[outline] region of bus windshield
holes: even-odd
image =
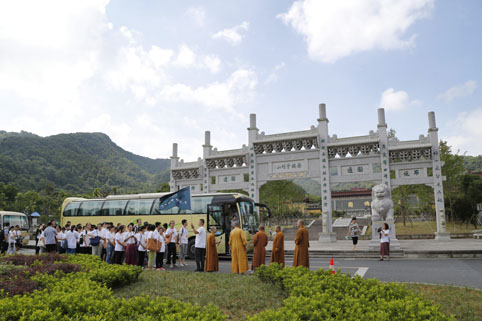
[[[249,201],[241,200],[243,201],[239,201],[239,207],[241,212],[243,229],[246,229],[250,231],[256,231],[258,226],[258,222],[257,213],[256,214],[254,203]]]
[[[20,229],[24,230],[28,230],[29,226],[27,219],[27,217],[22,215],[4,215],[3,218],[3,224],[7,223],[7,222],[11,225],[9,226],[14,226],[19,225]]]

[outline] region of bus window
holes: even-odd
[[[103,202],[104,201],[83,201],[80,205],[78,212],[78,216],[99,216],[101,213],[101,209]]]
[[[240,212],[241,212],[243,229],[249,230],[253,232],[256,231],[258,223],[257,220],[256,213],[254,210],[254,204],[250,202],[246,201],[241,201],[237,204],[239,204]]]
[[[101,215],[106,216],[113,216],[124,215],[124,211],[127,203],[127,200],[108,200],[110,201],[105,201],[102,207],[101,214]]]
[[[9,226],[14,226],[19,225],[20,229],[27,230],[29,227],[29,225],[27,221],[27,217],[22,215],[4,215],[3,218],[3,224],[4,224],[8,222],[11,225]]]
[[[72,202],[68,204],[67,205],[64,210],[63,215],[64,216],[76,216],[78,215],[77,211],[80,205],[80,202]]]
[[[130,200],[127,205],[126,210],[126,214],[129,215],[141,215],[150,214],[154,199],[138,199],[136,200]]]
[[[197,197],[192,197],[191,202],[192,213],[207,213],[208,209],[208,205],[211,204],[212,200],[213,200],[213,196],[195,196]]]

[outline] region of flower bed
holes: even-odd
[[[202,320],[222,320],[226,318],[217,307],[211,306],[202,308],[165,297],[151,299],[146,296],[136,297],[125,299],[115,298],[112,294],[111,287],[124,285],[136,280],[143,269],[137,267],[122,265],[109,265],[90,255],[51,256],[41,255],[35,260],[30,257],[13,256],[0,259],[0,265],[7,266],[1,269],[3,280],[12,284],[18,281],[19,276],[35,285],[26,291],[16,293],[12,293],[7,290],[1,290],[0,309],[0,320],[36,320],[40,321],[57,320],[113,320],[117,321],[126,320],[185,320],[189,319]],[[66,266],[73,267],[66,271]],[[41,266],[44,270],[37,270]]]
[[[447,316],[440,311],[438,306],[434,305],[409,291],[403,284],[383,283],[373,279],[354,278],[340,273],[333,274],[329,271],[320,270],[313,272],[301,267],[283,269],[278,265],[263,266],[256,270],[256,274],[261,280],[273,283],[290,294],[284,303],[284,307],[275,311],[269,310],[260,313],[249,320],[354,320],[361,321],[366,320],[389,321],[402,320],[456,320],[451,316]]]

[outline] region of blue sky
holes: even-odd
[[[258,115],[258,128],[268,134],[307,129],[316,123],[319,102],[327,103],[330,133],[342,137],[367,134],[369,130],[376,130],[376,108],[385,107],[388,126],[395,129],[400,139],[415,139],[428,131],[427,111],[435,111],[441,138],[449,141],[455,150],[473,155],[482,154],[482,99],[481,88],[482,62],[482,1],[387,0],[345,1],[227,1],[87,0],[79,1],[49,0],[45,1],[3,1],[0,7],[0,129],[12,131],[27,130],[44,136],[65,132],[98,131],[106,133],[123,148],[148,157],[169,157],[173,142],[178,142],[180,155],[188,161],[202,155],[203,130],[212,130],[212,144],[221,149],[239,148],[247,139],[248,115],[253,112]]]

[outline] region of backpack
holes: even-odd
[[[90,238],[90,243],[92,246],[96,246],[100,244],[100,239],[102,239],[98,236],[93,237],[95,238]]]

